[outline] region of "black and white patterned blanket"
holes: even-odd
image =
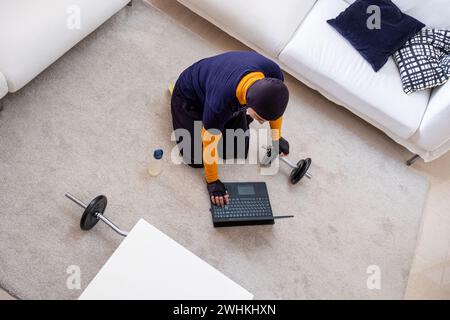
[[[406,44],[393,55],[399,69],[404,91],[408,94],[421,90],[432,88],[444,84],[450,77],[450,30],[428,29],[422,29],[419,33],[405,43]]]

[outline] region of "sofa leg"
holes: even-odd
[[[130,0],[130,2],[126,5],[130,7],[132,6],[132,0]]]
[[[413,157],[406,161],[406,165],[409,166],[410,166],[415,163],[419,158],[420,160],[420,156],[416,154],[416,155],[413,156]]]

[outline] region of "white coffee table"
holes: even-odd
[[[253,295],[166,235],[145,221],[141,219],[124,240],[88,286],[79,298],[82,300],[101,299],[174,299],[205,300],[252,299]]]

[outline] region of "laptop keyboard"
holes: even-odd
[[[268,218],[272,218],[272,213],[269,200],[268,198],[261,198],[257,197],[253,198],[239,198],[231,197],[228,205],[224,205],[224,207],[217,206],[213,206],[213,215],[215,219],[237,219]]]

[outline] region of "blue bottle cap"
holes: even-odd
[[[154,152],[154,158],[158,160],[160,160],[163,156],[163,150],[161,149],[156,149]]]

